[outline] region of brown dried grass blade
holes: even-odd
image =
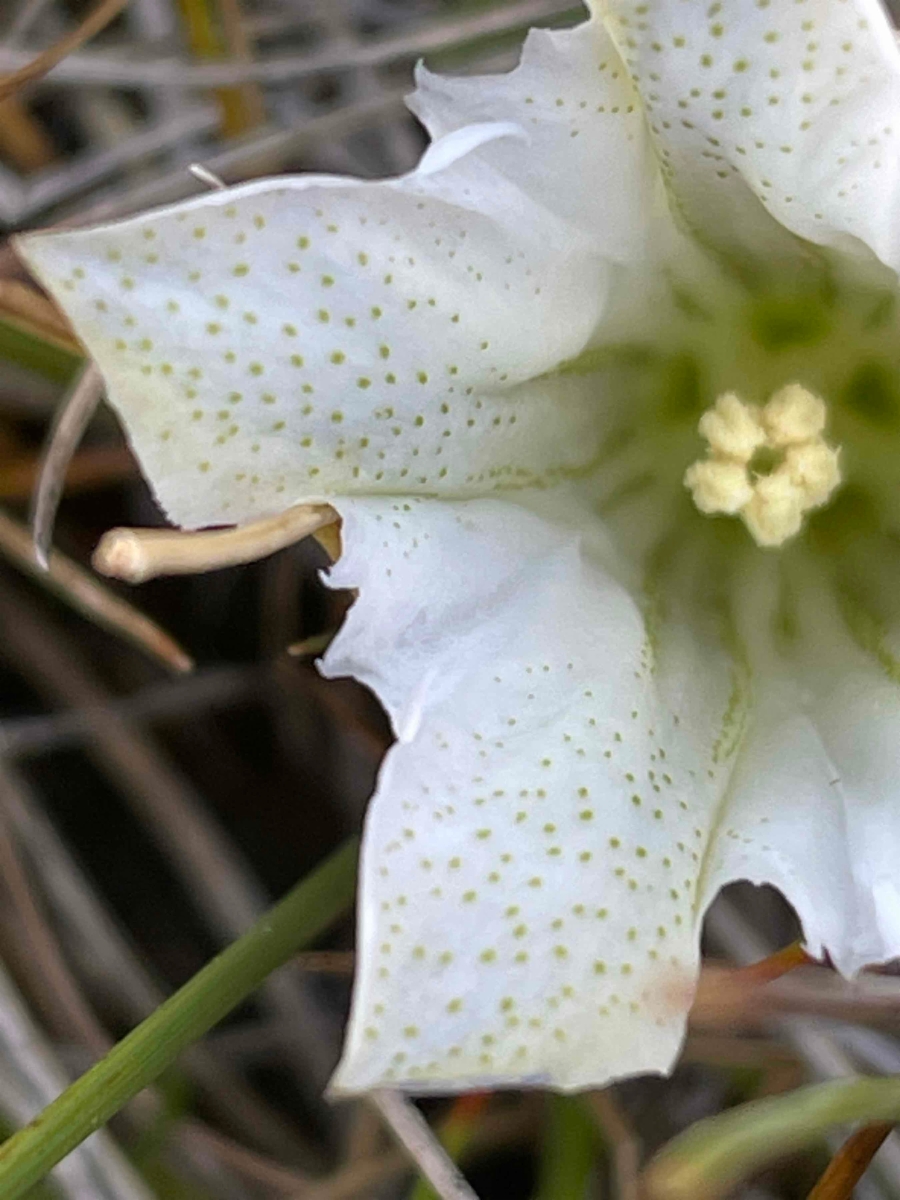
[[[52,140],[41,124],[17,98],[11,97],[0,104],[0,155],[22,173],[28,174],[50,166],[57,154]]]
[[[874,1156],[893,1129],[892,1123],[880,1122],[865,1126],[855,1131],[835,1154],[822,1176],[809,1194],[808,1200],[852,1200],[854,1188],[870,1165]]]
[[[110,591],[86,571],[57,551],[51,552],[46,573],[38,564],[29,530],[5,514],[0,513],[0,555],[43,583],[91,621],[130,641],[169,670],[184,674],[193,669],[193,661],[186,651],[153,621]]]
[[[70,327],[56,306],[33,287],[16,279],[0,279],[0,320],[4,320],[39,338],[50,342],[76,355],[82,355],[84,351],[72,332]]]
[[[96,7],[76,28],[59,39],[30,62],[0,82],[0,102],[12,96],[24,86],[41,78],[63,59],[99,33],[123,10],[129,0],[100,0]]]
[[[87,363],[57,410],[44,450],[40,472],[32,503],[31,522],[36,560],[39,565],[47,569],[57,509],[65,486],[68,468],[83,435],[100,402],[103,391],[103,381],[98,368],[92,363]]]
[[[103,394],[103,378],[93,363],[89,361],[58,409],[44,449],[40,473],[31,506],[31,535],[35,542],[35,555],[38,564],[47,570],[56,512],[65,486],[68,467]]]

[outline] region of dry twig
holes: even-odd
[[[154,622],[125,601],[116,596],[92,576],[58,551],[50,552],[46,573],[38,563],[29,531],[4,513],[0,513],[0,556],[4,556],[16,566],[45,584],[90,620],[118,636],[124,637],[170,670],[181,673],[193,670],[193,660],[177,643]]]
[[[16,639],[4,647],[4,653],[54,703],[79,708],[91,727],[86,749],[121,790],[123,796],[162,849],[218,940],[228,942],[241,934],[266,910],[268,898],[240,851],[211,816],[186,777],[158,749],[150,737],[105,704],[105,691],[76,650],[49,622],[38,622],[25,606],[0,593],[0,627],[17,629]],[[334,1027],[331,1017],[326,1018],[306,989],[304,980],[286,969],[274,974],[260,991],[261,1001],[295,1022],[303,1038],[292,1043],[297,1060],[298,1080],[314,1095],[333,1066]]]
[[[83,352],[70,327],[54,304],[34,288],[16,279],[0,278],[0,318],[21,327],[33,335],[71,352],[80,356]]]
[[[640,1200],[639,1178],[641,1151],[640,1143],[631,1124],[620,1107],[612,1087],[601,1091],[595,1091],[588,1094],[587,1099],[602,1136],[607,1140],[610,1148],[616,1185],[615,1194],[618,1200]]]
[[[103,390],[103,382],[98,368],[92,363],[87,363],[58,409],[49,434],[43,455],[39,478],[33,500],[31,522],[36,562],[45,570],[49,570],[49,556],[56,513],[65,486],[67,469],[84,433],[100,402]]]
[[[808,1200],[852,1200],[854,1189],[871,1163],[873,1158],[893,1129],[892,1123],[875,1123],[859,1129],[852,1134],[833,1157],[827,1168],[808,1196]]]
[[[26,855],[60,930],[66,948],[84,978],[101,987],[123,1019],[137,1024],[164,1000],[165,993],[150,976],[114,917],[104,906],[97,893],[44,812],[36,796],[14,768],[6,765],[0,772],[0,803],[10,827]],[[226,1063],[199,1044],[186,1053],[182,1065],[203,1090],[208,1104],[234,1129],[253,1143],[277,1154],[289,1156],[308,1151],[297,1132],[263,1102]]]
[[[484,38],[489,38],[578,11],[579,7],[564,0],[521,0],[517,3],[503,5],[458,18],[434,22],[412,33],[377,39],[351,47],[330,47],[300,55],[289,55],[248,62],[194,64],[165,58],[126,61],[107,52],[92,52],[72,55],[60,63],[53,79],[58,83],[215,88],[252,83],[282,85],[316,74],[392,63]],[[20,62],[21,52],[0,48],[0,64]]]
[[[412,1102],[400,1092],[380,1088],[371,1094],[370,1099],[420,1172],[430,1183],[441,1200],[478,1200],[475,1194],[431,1130],[426,1120]]]
[[[64,36],[10,76],[0,82],[0,101],[7,99],[27,84],[43,77],[69,55],[104,29],[124,8],[129,0],[99,0],[97,6],[81,23],[77,28]]]
[[[126,447],[118,445],[101,445],[80,450],[72,460],[66,475],[66,490],[68,494],[102,488],[122,481],[135,474],[134,458]],[[36,455],[20,456],[12,463],[0,465],[0,500],[30,502],[40,475],[43,459]]]
[[[17,915],[22,939],[20,945],[27,953],[19,955],[20,964],[31,980],[38,980],[42,1007],[50,1013],[58,1035],[85,1046],[98,1058],[112,1046],[112,1040],[97,1018],[75,979],[63,955],[58,939],[43,914],[31,889],[27,875],[10,832],[3,807],[0,803],[0,878]],[[0,799],[8,791],[4,766],[0,760]]]

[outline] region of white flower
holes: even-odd
[[[738,877],[774,883],[798,909],[812,953],[827,949],[845,972],[900,953],[900,662],[896,656],[900,602],[900,392],[896,269],[900,266],[900,65],[893,37],[876,0],[599,1],[593,19],[568,33],[531,33],[519,69],[502,77],[442,80],[422,71],[412,105],[435,139],[415,173],[382,183],[309,176],[252,183],[98,229],[27,238],[24,251],[97,359],[141,461],[171,519],[187,526],[242,522],[301,501],[331,501],[343,515],[343,552],[330,581],[360,593],[324,669],[368,682],[386,705],[397,733],[368,816],[362,872],[358,980],[339,1088],[392,1084],[422,1091],[533,1083],[572,1089],[671,1064],[682,1037],[703,912],[721,885]]]

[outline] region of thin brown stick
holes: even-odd
[[[103,391],[103,382],[99,369],[90,361],[83,368],[74,385],[63,399],[52,424],[43,453],[41,467],[32,505],[31,522],[36,562],[45,570],[49,569],[48,558],[50,551],[56,514],[64,489],[69,464],[100,402]]]
[[[186,651],[153,621],[110,591],[92,576],[58,551],[51,552],[46,573],[38,564],[29,530],[0,511],[0,554],[58,594],[70,605],[90,620],[118,636],[124,637],[171,671],[182,673],[193,670],[193,661]]]
[[[0,773],[0,801],[12,832],[24,852],[58,926],[62,940],[82,976],[102,987],[105,996],[112,999],[119,1018],[135,1024],[163,1002],[166,994],[151,977],[113,915],[102,903],[94,888],[51,823],[34,793],[13,766],[6,765]],[[294,1126],[289,1126],[218,1056],[197,1043],[184,1056],[183,1064],[190,1077],[202,1088],[207,1103],[234,1130],[271,1153],[296,1157],[300,1152],[313,1162],[317,1160]]]
[[[306,951],[295,956],[294,963],[306,971],[327,974],[348,975],[352,973],[354,968],[355,956],[353,951]]]
[[[434,21],[403,35],[373,38],[350,48],[329,46],[303,54],[278,56],[247,62],[206,62],[195,64],[167,57],[126,60],[107,52],[88,52],[74,56],[60,66],[54,81],[68,85],[82,83],[113,85],[199,87],[229,87],[252,82],[270,85],[287,84],[314,74],[372,66],[380,66],[519,30],[537,23],[577,16],[581,7],[563,0],[522,0],[465,16]],[[19,52],[0,47],[0,62],[20,62]]]
[[[428,1181],[441,1200],[477,1200],[476,1196],[453,1161],[430,1128],[423,1115],[408,1098],[398,1091],[378,1089],[368,1097],[387,1124],[393,1134],[421,1173]]]
[[[84,1045],[97,1057],[102,1056],[114,1042],[100,1023],[77,983],[64,957],[58,940],[44,916],[31,889],[28,877],[9,829],[5,813],[0,802],[0,876],[19,920],[27,953],[21,956],[20,966],[26,969],[38,995],[42,1007],[48,1012],[58,1035]],[[4,765],[0,761],[0,797],[5,796],[6,785]]]
[[[55,703],[78,709],[91,727],[85,748],[115,784],[166,855],[216,937],[225,943],[240,935],[265,909],[268,897],[241,852],[207,810],[189,780],[158,749],[153,738],[107,705],[107,694],[92,669],[68,638],[51,622],[36,619],[23,604],[0,592],[0,627],[16,629],[16,637],[3,644],[3,656],[17,664],[36,689]],[[311,1094],[319,1088],[331,1066],[337,1023],[319,1007],[303,976],[288,969],[274,974],[261,989],[259,1002],[295,1022],[299,1035],[291,1047],[298,1084]]]
[[[275,516],[223,530],[189,532],[167,529],[135,529],[119,528],[108,531],[97,546],[93,559],[94,567],[104,574],[136,584],[161,575],[192,574],[250,562],[268,556],[338,521],[338,514],[328,505],[297,505]]]
[[[743,1068],[743,1067],[789,1069],[802,1072],[802,1066],[797,1054],[784,1044],[772,1038],[728,1034],[691,1032],[685,1042],[680,1061],[684,1063],[698,1063],[726,1069]]]
[[[226,49],[233,60],[239,62],[250,62],[253,58],[253,45],[246,28],[239,0],[218,0],[218,7]],[[260,85],[246,85],[237,93],[240,102],[235,111],[228,114],[223,130],[225,136],[237,136],[246,133],[263,124],[266,116],[265,101]]]
[[[612,1089],[588,1093],[587,1099],[602,1136],[609,1144],[616,1184],[615,1193],[618,1200],[640,1200],[639,1178],[641,1149],[636,1133],[621,1108]]]
[[[310,1188],[293,1193],[291,1200],[353,1200],[358,1197],[362,1200],[369,1200],[381,1183],[409,1169],[409,1159],[406,1153],[389,1150],[383,1153],[351,1161],[323,1180],[318,1181]],[[525,1137],[533,1142],[538,1126],[539,1112],[531,1103],[531,1097],[512,1110],[485,1113],[473,1130],[473,1137],[463,1150],[466,1155],[477,1153],[480,1148],[495,1149]]]
[[[316,1178],[255,1153],[197,1121],[190,1119],[179,1124],[176,1135],[180,1141],[204,1148],[245,1178],[296,1200],[367,1200],[384,1183],[411,1170],[409,1156],[401,1150],[392,1148],[364,1155],[343,1164],[327,1176]],[[529,1132],[533,1123],[526,1105],[517,1109],[486,1116],[475,1131],[469,1150],[506,1144]]]
[[[383,1154],[385,1147],[386,1137],[383,1124],[377,1112],[370,1105],[359,1102],[352,1105],[342,1138],[342,1165],[347,1166]]]
[[[66,475],[66,493],[71,494],[102,488],[122,481],[134,475],[137,469],[133,455],[123,445],[100,445],[86,448],[74,455]],[[40,475],[43,459],[36,455],[22,455],[9,464],[0,464],[0,500],[30,501]]]
[[[0,103],[0,154],[25,175],[50,166],[56,154],[54,144],[42,125],[18,98],[12,97]]]
[[[820,967],[803,968],[792,975],[763,986],[750,988],[740,986],[741,972],[708,964],[703,967],[696,1000],[690,1015],[691,1029],[717,1029],[745,1026],[753,1027],[777,1015],[798,1014],[863,1023],[895,1023],[900,1015],[900,980],[892,976],[864,973],[852,980],[845,980],[829,969]]]
[[[403,1151],[391,1149],[378,1156],[359,1160],[340,1169],[330,1177],[305,1190],[294,1192],[290,1200],[353,1200],[358,1197],[362,1200],[368,1200],[378,1188],[391,1179],[410,1170],[409,1158]]]
[[[265,694],[263,672],[253,665],[206,667],[187,677],[169,678],[149,684],[128,695],[109,698],[106,707],[129,720],[139,723],[172,722],[189,717],[199,717]],[[7,718],[0,725],[0,751],[8,759],[38,756],[78,745],[91,734],[93,725],[79,709],[39,715]]]
[[[66,57],[100,32],[123,10],[129,0],[101,0],[96,7],[77,28],[59,39],[30,62],[0,82],[0,102],[11,96],[27,84],[41,78]]]
[[[0,319],[14,324],[37,337],[44,339],[76,355],[82,355],[83,351],[66,321],[55,305],[33,287],[16,279],[0,278]]]
[[[282,1164],[242,1145],[231,1138],[195,1119],[188,1118],[178,1124],[176,1135],[179,1142],[189,1147],[199,1147],[239,1174],[246,1179],[282,1194],[303,1194],[312,1183],[311,1177],[304,1172]]]
[[[865,1126],[855,1131],[834,1155],[825,1171],[808,1196],[808,1200],[852,1200],[854,1189],[870,1165],[875,1155],[893,1129],[892,1123],[880,1122]]]

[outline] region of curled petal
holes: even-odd
[[[646,255],[657,223],[669,221],[662,185],[639,96],[622,64],[612,38],[597,19],[565,31],[532,30],[527,37],[518,68],[506,74],[455,78],[433,74],[421,66],[417,72],[418,87],[408,103],[435,139],[482,121],[503,119],[516,123],[528,134],[528,154],[509,141],[479,151],[506,180],[582,233],[611,261],[627,263]]]

